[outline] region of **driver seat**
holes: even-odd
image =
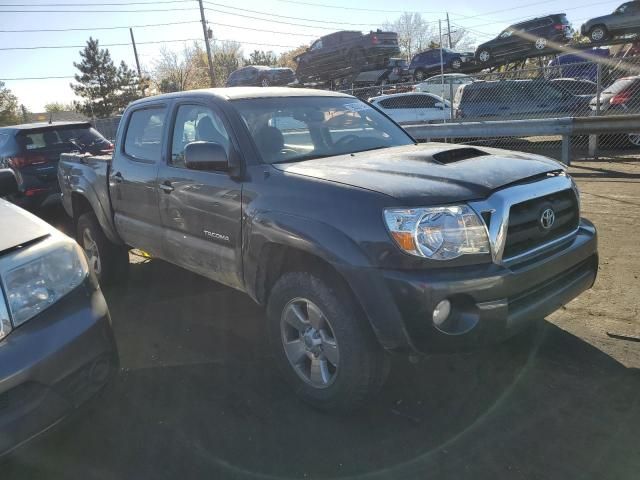
[[[255,139],[259,150],[268,158],[273,159],[278,155],[279,155],[284,147],[284,137],[280,130],[271,126],[263,126],[256,132]]]

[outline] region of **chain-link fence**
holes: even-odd
[[[355,87],[344,91],[371,102],[400,124],[501,121],[569,117],[578,117],[640,113],[640,57],[603,59],[596,62],[584,62],[472,74],[453,73],[433,76],[420,83]],[[479,143],[506,148],[535,151],[557,156],[562,138],[555,137],[536,137],[477,139],[457,139],[458,143]],[[622,135],[600,136],[599,143],[602,150],[640,148],[640,132]],[[590,138],[585,136],[572,138],[573,150],[576,154],[586,154]]]

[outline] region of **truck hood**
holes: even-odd
[[[0,199],[0,218],[2,218],[2,232],[0,235],[0,255],[17,247],[49,235],[53,228],[43,221],[26,211],[4,200]]]
[[[493,191],[502,187],[551,172],[563,170],[562,165],[555,161],[538,155],[488,148],[457,146],[446,144],[431,143],[398,147],[291,163],[274,164],[274,167],[289,174],[299,175],[343,184],[385,194],[402,201],[408,206],[448,203],[486,198]]]

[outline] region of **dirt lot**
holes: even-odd
[[[91,411],[11,458],[2,468],[2,479],[249,478],[253,479],[337,477],[423,479],[640,479],[640,315],[640,159],[629,157],[615,161],[576,162],[572,170],[581,187],[583,212],[599,227],[601,260],[600,275],[594,288],[543,322],[529,335],[492,349],[463,355],[431,357],[415,364],[396,357],[389,382],[379,397],[360,412],[344,418],[314,412],[293,397],[274,372],[265,339],[262,312],[243,295],[160,262],[144,262],[133,265],[129,283],[107,293],[121,356],[122,372],[114,388],[101,398]],[[52,215],[50,220],[64,228],[62,216]]]

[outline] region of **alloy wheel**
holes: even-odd
[[[456,70],[460,69],[462,65],[461,60],[457,59],[456,59],[452,61],[451,65],[452,69]]]
[[[268,87],[269,85],[269,80],[267,78],[263,78],[261,81],[261,86],[264,87]]]
[[[541,50],[545,49],[547,45],[547,40],[543,38],[538,38],[535,43],[535,45],[536,49]]]
[[[590,36],[591,40],[597,42],[603,40],[605,37],[605,32],[603,28],[601,27],[595,27],[591,32]]]
[[[300,378],[308,384],[316,388],[326,388],[334,382],[339,370],[339,350],[333,329],[327,318],[317,305],[305,298],[295,298],[286,304],[282,313],[280,324],[282,344],[287,358],[291,366]]]
[[[636,147],[640,147],[640,133],[629,133],[628,136],[627,134],[629,143]]]
[[[484,50],[480,52],[479,57],[480,61],[484,63],[488,62],[490,60],[491,56],[489,51],[485,50]]]

